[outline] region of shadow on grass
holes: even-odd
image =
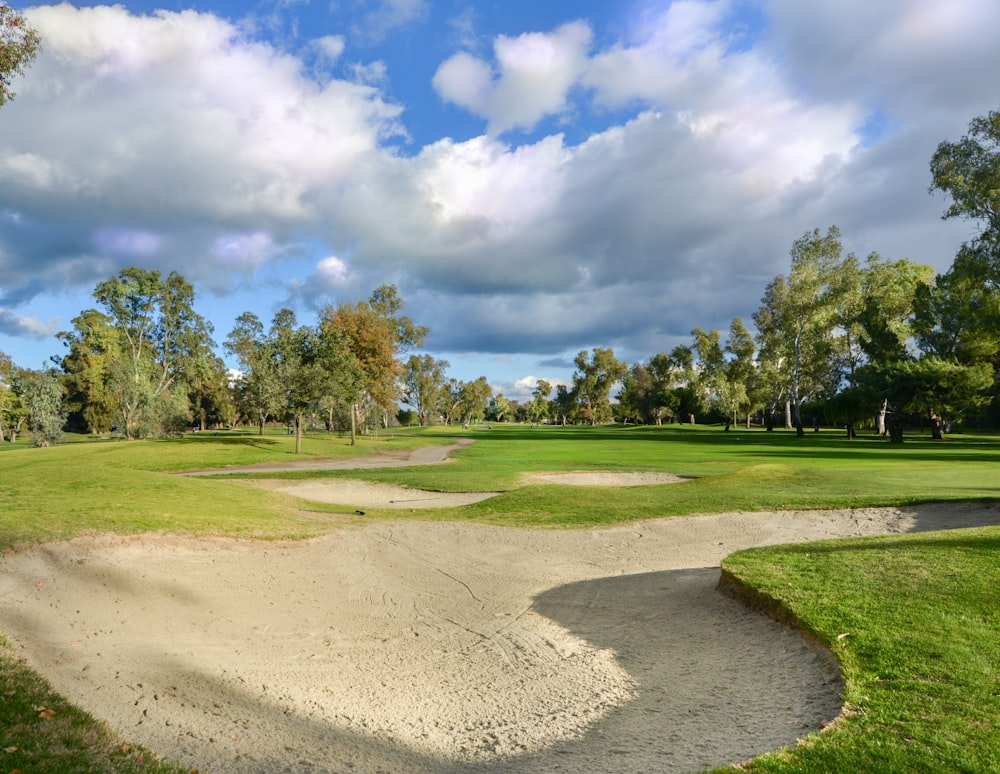
[[[185,434],[172,440],[185,444],[208,443],[239,446],[250,446],[267,448],[279,445],[279,442],[267,436],[251,435],[214,435],[210,432],[193,434]]]
[[[891,444],[883,437],[868,433],[849,440],[839,429],[825,428],[817,433],[810,431],[800,438],[794,431],[780,430],[768,432],[758,428],[748,430],[734,426],[728,433],[719,426],[626,426],[614,425],[594,426],[529,426],[496,424],[490,430],[477,426],[462,435],[476,438],[478,444],[485,445],[492,441],[570,441],[583,445],[592,444],[646,442],[657,444],[682,443],[686,446],[708,448],[764,458],[793,458],[797,460],[894,460],[912,458],[916,461],[1000,463],[1000,439],[973,436],[951,435],[943,441],[934,441],[924,436],[907,436],[904,444]]]

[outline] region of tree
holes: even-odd
[[[511,402],[501,394],[494,395],[489,401],[485,413],[486,418],[490,421],[503,422],[505,417],[511,412]]]
[[[447,360],[436,360],[430,355],[426,354],[421,356],[411,355],[406,363],[403,379],[404,390],[403,395],[404,402],[415,409],[419,424],[422,426],[428,423],[430,415],[437,408],[448,389],[448,384],[446,374],[449,364]]]
[[[322,316],[322,326],[336,328],[345,339],[363,374],[362,399],[385,415],[400,397],[400,378],[403,372],[403,365],[398,356],[413,347],[422,345],[428,329],[415,325],[408,317],[399,315],[403,305],[394,285],[384,285],[375,290],[367,302],[327,307]],[[352,444],[355,442],[352,422]]]
[[[795,240],[791,252],[791,270],[788,276],[778,275],[767,287],[761,306],[754,316],[762,359],[769,361],[768,368],[780,381],[781,390],[786,396],[791,421],[801,436],[802,428],[801,406],[807,398],[835,392],[838,379],[833,338],[836,321],[835,311],[838,290],[835,272],[841,261],[840,231],[832,225],[824,236],[816,229]]]
[[[296,437],[295,454],[300,453],[307,416],[318,411],[331,396],[341,395],[347,403],[356,399],[362,372],[350,350],[346,337],[338,330],[321,324],[315,328],[298,325],[294,311],[284,308],[276,314],[262,347],[262,353],[271,361],[274,372],[274,383],[280,386],[279,410],[293,425]],[[253,330],[252,320],[245,319],[248,329]]]
[[[144,437],[152,433],[182,427],[190,418],[184,374],[192,368],[196,360],[212,348],[211,326],[193,310],[194,288],[175,271],[163,280],[159,272],[130,267],[96,286],[94,297],[104,308],[111,326],[117,331],[119,353],[107,366],[105,374],[106,384],[114,405],[118,430],[128,439]]]
[[[55,334],[69,350],[58,362],[63,372],[62,381],[65,394],[64,404],[68,414],[67,422],[70,429],[97,434],[109,433],[113,428],[116,410],[108,382],[111,364],[121,356],[118,334],[108,316],[95,309],[87,309],[72,319],[73,329]]]
[[[482,376],[473,381],[461,383],[459,390],[459,410],[463,423],[470,423],[483,418],[492,395],[492,390],[486,377]]]
[[[56,372],[50,369],[38,370],[18,369],[16,380],[16,387],[27,415],[28,428],[32,436],[34,447],[47,447],[62,441],[65,418],[62,408],[63,392]]]
[[[931,192],[939,189],[949,195],[951,202],[944,214],[943,218],[962,217],[978,221],[984,234],[1000,235],[1000,111],[991,111],[987,115],[974,118],[969,124],[968,133],[957,142],[941,142],[929,162],[932,176]]]
[[[40,38],[37,33],[18,12],[4,4],[0,4],[0,106],[13,99],[15,94],[11,87],[14,76],[23,75],[26,67],[34,60],[40,47]]]
[[[7,427],[11,411],[16,400],[16,396],[13,391],[12,382],[15,367],[11,358],[6,353],[0,352],[0,443],[6,441]]]
[[[702,402],[724,416],[728,414],[728,387],[726,383],[725,360],[718,330],[706,332],[699,326],[690,331],[693,337],[692,348],[697,357],[698,366],[692,384]]]
[[[573,375],[574,393],[579,403],[579,413],[582,418],[594,425],[600,422],[609,422],[613,419],[610,403],[610,392],[615,383],[620,382],[627,372],[627,366],[616,358],[611,348],[594,348],[590,357],[585,350],[580,352],[574,360],[577,370]]]
[[[726,388],[725,396],[733,423],[737,423],[737,415],[742,411],[746,412],[746,420],[748,429],[750,424],[750,411],[763,400],[761,385],[757,377],[755,359],[756,348],[752,336],[745,326],[741,318],[737,317],[731,323],[725,346],[725,353],[730,357],[724,367]]]
[[[550,416],[550,408],[549,397],[552,391],[552,387],[551,383],[543,379],[538,379],[532,393],[532,399],[528,406],[528,414],[529,418],[532,423],[541,423]]]
[[[968,134],[956,142],[941,142],[931,160],[932,190],[942,190],[951,200],[943,218],[961,217],[976,221],[980,230],[974,239],[962,245],[950,271],[937,278],[934,291],[925,291],[918,300],[918,336],[934,353],[951,358],[957,363],[970,366],[981,359],[993,364],[992,398],[994,407],[1000,409],[1000,265],[1000,111],[991,111],[987,115],[974,118],[969,125]]]
[[[258,428],[259,434],[263,435],[265,426],[271,417],[283,408],[283,387],[276,357],[272,347],[273,342],[265,337],[263,324],[252,312],[245,312],[236,319],[236,324],[224,343],[225,350],[236,357],[241,369],[234,386],[237,400],[243,411],[251,417]]]

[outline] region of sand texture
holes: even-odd
[[[739,548],[772,543],[999,523],[996,506],[950,505],[899,509],[730,514],[668,519],[598,529],[561,531],[413,521],[336,526],[323,538],[301,543],[272,543],[151,535],[129,538],[96,535],[5,557],[0,578],[0,624],[27,660],[65,696],[120,732],[191,768],[217,772],[687,771],[738,761],[790,743],[839,715],[838,677],[829,660],[794,632],[717,591],[719,559]]]

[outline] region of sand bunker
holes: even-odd
[[[267,481],[255,483],[304,499],[331,504],[341,504],[365,508],[422,509],[460,506],[477,502],[497,496],[500,492],[439,492],[351,479],[328,479],[297,483]],[[688,479],[669,474],[650,472],[588,472],[530,474],[524,478],[527,482],[562,484],[581,486],[606,486],[629,487],[683,482]]]
[[[628,487],[665,484],[680,483],[691,479],[666,473],[648,472],[590,471],[578,471],[561,473],[532,473],[525,476],[526,480],[566,485],[587,486]]]
[[[689,771],[743,760],[794,741],[837,716],[839,684],[826,655],[811,648],[799,635],[716,591],[719,559],[738,548],[782,542],[999,523],[1000,506],[953,505],[898,509],[731,514],[669,519],[599,529],[559,531],[434,522],[375,522],[338,526],[323,538],[296,544],[162,536],[80,538],[5,558],[0,567],[0,624],[27,660],[62,694],[131,740],[145,744],[183,765],[216,772],[354,772]]]
[[[498,492],[437,492],[359,480],[341,479],[328,479],[268,487],[297,497],[323,503],[344,504],[369,508],[414,509],[439,508],[466,505],[496,496]]]

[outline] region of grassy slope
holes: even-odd
[[[851,716],[831,732],[817,735],[796,749],[760,758],[752,767],[768,771],[1000,769],[997,727],[1000,717],[997,603],[999,529],[847,541],[740,553],[726,561],[727,573],[831,646],[844,667]],[[572,526],[695,512],[898,504],[933,500],[997,498],[1000,440],[958,436],[941,445],[914,438],[898,448],[873,438],[850,441],[828,432],[797,439],[789,434],[694,428],[501,428],[471,432],[478,442],[444,466],[330,473],[300,473],[293,477],[338,476],[391,481],[430,489],[505,491],[499,497],[470,506],[434,512],[369,511],[369,517],[470,519],[501,524]],[[97,530],[129,533],[162,530],[272,538],[317,534],[326,523],[295,508],[292,501],[230,480],[175,477],[163,472],[291,458],[292,440],[285,436],[203,435],[170,441],[134,443],[80,443],[39,450],[20,448],[0,453],[0,549]],[[151,770],[154,756],[120,745],[97,724],[50,693],[43,680],[23,668],[10,648],[0,648],[0,752],[0,768],[40,771],[133,771],[137,757]],[[523,472],[608,469],[661,471],[698,477],[688,483],[625,490],[523,484]],[[343,438],[307,438],[305,452],[312,456],[342,456],[453,441],[452,432],[437,428],[349,446]]]
[[[805,745],[760,758],[748,770],[774,772],[841,771],[913,772],[918,771],[1000,772],[1000,606],[996,589],[1000,588],[1000,528],[992,528],[877,538],[855,539],[741,552],[725,560],[724,571],[781,615],[807,628],[836,654],[844,672],[847,716],[832,732],[814,735]]]

